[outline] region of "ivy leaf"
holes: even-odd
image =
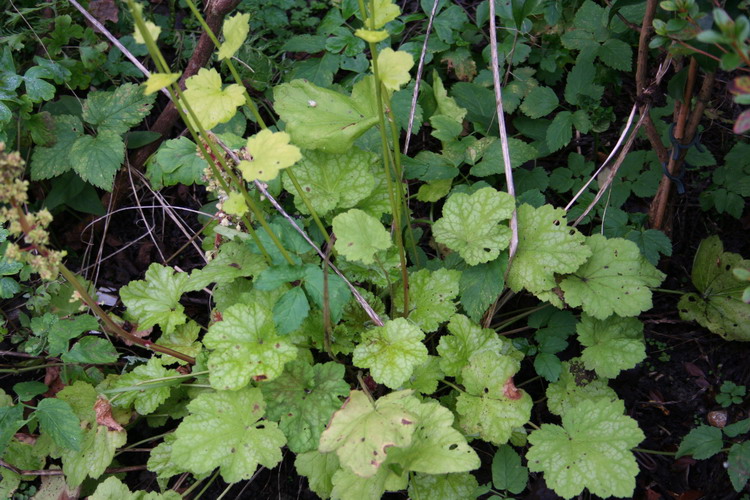
[[[473,355],[462,371],[462,379],[466,391],[459,394],[456,403],[456,411],[461,416],[460,425],[467,434],[477,434],[484,440],[500,446],[510,439],[513,428],[522,426],[528,422],[533,403],[531,398],[525,391],[517,389],[513,384],[512,377],[520,368],[520,362],[509,356],[505,356],[493,351],[484,350]]]
[[[238,167],[247,181],[259,180],[265,182],[275,179],[281,170],[290,167],[302,158],[300,150],[296,146],[289,144],[290,136],[284,132],[272,132],[267,128],[247,139],[247,152],[252,155],[252,159],[239,161]]]
[[[144,84],[143,91],[144,95],[148,96],[157,92],[164,88],[168,87],[177,81],[181,75],[180,73],[152,73],[148,78]]]
[[[709,458],[720,452],[723,447],[722,433],[720,429],[709,425],[702,425],[690,431],[682,440],[676,454],[676,459],[686,455],[690,455],[697,460],[701,460]]]
[[[375,261],[374,256],[378,251],[385,250],[392,246],[391,236],[379,220],[358,209],[352,209],[338,215],[332,220],[333,230],[336,236],[335,248],[337,252],[348,260],[358,261],[366,265],[371,264]]]
[[[237,108],[245,102],[244,92],[243,88],[236,84],[231,84],[222,90],[221,75],[214,69],[201,68],[197,74],[185,80],[186,88],[183,94],[185,99],[189,104],[192,110],[204,129],[208,130],[213,128],[218,124],[227,122],[235,115]],[[193,118],[187,117],[191,122]]]
[[[361,88],[365,92],[355,93],[348,97],[332,90],[324,89],[304,80],[297,80],[274,87],[275,109],[286,124],[286,129],[296,144],[309,149],[320,149],[332,153],[343,153],[350,149],[355,139],[377,123],[378,119],[370,103],[374,89],[367,92],[367,85],[372,86],[371,80],[366,79],[355,85],[355,90]]]
[[[623,370],[633,368],[646,357],[645,346],[643,335],[643,324],[636,318],[623,318],[613,317],[601,320],[592,317],[584,313],[581,317],[581,321],[577,326],[578,340],[585,348],[582,353],[581,357],[587,369],[595,371],[600,377],[609,378],[614,378]]]
[[[78,418],[74,413],[70,405],[64,400],[53,398],[45,398],[40,401],[34,413],[39,421],[40,427],[42,432],[49,435],[56,444],[63,448],[76,451],[80,451],[82,446],[83,436]]]
[[[316,212],[322,217],[334,210],[352,208],[371,194],[376,181],[371,168],[378,160],[377,155],[353,147],[341,154],[333,154],[322,151],[305,150],[302,159],[294,166],[293,170],[303,192]],[[295,196],[295,206],[304,214],[310,213],[289,176],[283,176],[284,188]]]
[[[287,442],[276,423],[261,419],[266,408],[261,391],[257,388],[246,388],[235,392],[225,391],[201,393],[188,404],[189,415],[185,417],[175,431],[176,439],[172,446],[172,458],[176,464],[196,474],[207,474],[218,466],[222,477],[228,484],[251,478],[259,465],[273,469],[282,459],[281,447]]]
[[[83,106],[82,118],[86,122],[96,127],[98,133],[108,131],[116,135],[121,135],[142,121],[149,113],[155,99],[154,95],[148,96],[144,95],[140,86],[135,84],[124,84],[111,91],[96,91],[90,93]]]
[[[395,392],[381,398],[374,403],[362,391],[351,391],[349,398],[345,401],[341,409],[335,412],[328,426],[320,438],[319,452],[324,453],[336,451],[341,464],[362,478],[369,478],[376,474],[380,466],[387,458],[386,453],[389,448],[408,446],[411,442],[416,426],[415,416],[407,410],[402,400],[411,397],[412,391],[403,391]]]
[[[443,208],[443,217],[435,222],[432,229],[435,240],[455,251],[470,265],[477,265],[497,258],[501,250],[506,249],[510,241],[510,231],[507,227],[498,225],[500,221],[507,219],[511,216],[514,206],[513,198],[506,193],[488,187],[480,189],[472,194],[458,193],[448,198]]]
[[[105,129],[99,132],[96,137],[85,135],[78,138],[72,146],[69,153],[74,169],[84,181],[106,190],[111,190],[114,181],[114,177],[123,162],[125,146],[121,136],[117,133]]]
[[[145,416],[152,413],[170,397],[171,387],[162,383],[158,384],[147,384],[150,380],[179,375],[177,371],[164,368],[158,357],[152,357],[148,362],[135,368],[130,372],[119,377],[111,387],[112,389],[128,388],[128,391],[119,393],[118,397],[113,402],[113,406],[129,408],[133,404],[138,413]]]
[[[126,444],[127,438],[125,431],[110,431],[105,425],[94,425],[94,427],[85,431],[80,451],[70,450],[63,450],[62,455],[63,470],[68,485],[74,488],[80,485],[86,477],[97,478],[101,476],[112,462],[116,449]]]
[[[507,260],[501,257],[490,262],[468,267],[463,270],[459,284],[460,297],[461,303],[467,315],[474,321],[478,321],[490,305],[500,294],[505,286],[504,277],[507,266]]]
[[[391,48],[387,47],[378,53],[377,59],[379,71],[378,77],[385,88],[394,91],[398,91],[402,86],[407,84],[411,78],[409,71],[414,65],[413,57],[410,53],[402,51],[393,51]]]
[[[635,477],[638,473],[638,465],[630,450],[645,438],[634,419],[624,415],[624,405],[621,400],[614,403],[603,400],[581,402],[578,406],[570,408],[562,417],[562,425],[542,424],[541,429],[532,431],[528,439],[531,445],[526,455],[529,469],[534,472],[543,472],[547,485],[564,498],[571,498],[581,493],[585,487],[593,494],[602,497],[631,497],[635,487]]]
[[[555,274],[575,272],[591,255],[591,250],[585,245],[585,237],[576,230],[568,227],[564,210],[545,205],[538,208],[525,204],[518,207],[519,247],[507,276],[508,285],[515,293],[525,288],[532,293],[537,294],[550,290],[556,286]]]
[[[64,173],[73,168],[73,162],[70,153],[73,146],[83,133],[83,124],[78,116],[68,115],[54,116],[54,131],[53,136],[56,142],[49,147],[35,147],[31,162],[31,180],[39,180],[48,179]]]
[[[270,420],[279,421],[279,426],[288,438],[289,449],[298,454],[317,449],[320,437],[334,412],[342,406],[339,398],[349,395],[349,386],[344,380],[344,366],[334,362],[322,363],[311,365],[303,361],[297,360],[288,363],[283,374],[273,381],[261,385],[261,389],[268,406],[267,415]]]
[[[238,13],[225,20],[222,29],[224,41],[219,48],[218,53],[218,59],[222,60],[231,58],[240,48],[245,41],[249,32],[250,26],[249,27],[250,14]]]
[[[582,306],[585,312],[598,319],[604,319],[614,314],[621,316],[635,316],[652,307],[650,286],[658,286],[666,276],[647,262],[636,245],[630,241],[620,238],[608,239],[602,235],[597,234],[586,239],[586,244],[592,253],[590,259],[571,275],[562,280],[559,287],[565,292],[565,301],[572,307]]]
[[[422,342],[424,338],[424,334],[420,329],[402,317],[386,322],[384,326],[371,329],[363,333],[361,342],[355,349],[353,355],[353,362],[355,366],[370,369],[372,375],[375,380],[393,389],[400,387],[412,374],[415,367],[427,361],[427,349]]]
[[[186,322],[188,317],[184,314],[184,308],[179,302],[181,295],[188,290],[188,275],[184,273],[175,273],[174,269],[155,263],[150,266],[145,275],[145,280],[132,281],[120,290],[120,296],[130,315],[134,318],[142,331],[158,324],[167,333],[171,333],[175,327]]]
[[[555,92],[551,88],[543,86],[539,86],[533,88],[526,97],[523,103],[520,107],[521,111],[529,117],[533,119],[540,118],[547,115],[556,109],[559,103],[559,100]]]
[[[297,454],[295,460],[295,467],[298,474],[307,478],[310,489],[322,498],[329,498],[333,489],[332,479],[335,473],[340,469],[340,465],[338,457],[335,453],[321,453],[316,450]]]
[[[594,372],[587,370],[579,357],[563,362],[559,378],[556,382],[550,384],[546,390],[547,406],[551,413],[558,415],[564,415],[570,408],[577,407],[582,401],[602,399],[611,402],[618,400],[618,396],[609,386],[606,380],[598,378]]]
[[[211,325],[203,340],[204,345],[211,350],[208,361],[209,379],[211,386],[219,390],[237,390],[246,386],[253,379],[259,381],[276,379],[282,372],[285,363],[295,358],[297,354],[295,347],[285,341],[276,334],[271,311],[259,303],[255,302],[250,304],[239,303],[227,308],[223,313],[223,319]]]
[[[443,500],[453,500],[459,498],[473,498],[479,485],[475,477],[469,473],[459,473],[435,475],[434,474],[417,474],[413,475],[409,483],[408,493],[410,498],[420,499]]]
[[[413,322],[425,332],[433,332],[444,322],[448,320],[456,311],[456,306],[454,299],[459,295],[459,280],[461,275],[460,271],[441,268],[434,272],[424,269],[418,271],[411,274],[409,279],[410,293],[409,312],[408,319]],[[393,298],[394,304],[397,309],[403,310],[403,287],[397,287]]]

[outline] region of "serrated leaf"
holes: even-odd
[[[333,230],[336,236],[335,248],[337,252],[348,260],[355,260],[367,265],[375,261],[375,254],[392,246],[391,236],[379,220],[358,209],[352,209],[338,215],[332,220]]]
[[[448,116],[456,122],[461,123],[466,115],[467,114],[467,110],[459,106],[454,98],[448,96],[447,92],[436,70],[433,73],[433,92],[437,106],[437,111],[433,114]]]
[[[560,282],[560,287],[564,292],[566,302],[572,307],[582,306],[585,312],[598,319],[604,319],[613,314],[624,317],[635,316],[652,307],[651,292],[649,287],[658,286],[666,276],[647,262],[636,245],[630,241],[620,238],[608,239],[601,235],[593,235],[585,240],[591,252],[591,258],[572,274]]]
[[[643,336],[643,324],[636,318],[628,317],[624,318],[612,317],[602,320],[591,317],[584,313],[577,328],[579,342],[585,347],[582,353],[581,358],[588,370],[594,370],[600,377],[609,378],[614,378],[623,370],[633,368],[646,357],[645,344]]]
[[[31,165],[31,180],[40,180],[52,178],[74,168],[70,151],[74,144],[83,133],[83,125],[79,117],[71,115],[59,115],[54,118],[54,133],[55,143],[49,147],[36,147],[32,156]]]
[[[510,493],[517,494],[521,493],[526,487],[528,479],[528,469],[521,465],[521,457],[508,445],[501,445],[494,455],[491,468],[494,488],[500,490],[508,490]]]
[[[291,333],[300,328],[301,324],[308,316],[310,309],[308,300],[304,292],[301,287],[295,287],[285,292],[274,306],[273,313],[274,323],[279,334],[283,335]]]
[[[234,392],[226,391],[201,393],[188,404],[189,415],[185,417],[175,431],[176,439],[172,446],[172,458],[176,464],[196,474],[206,474],[218,467],[222,477],[228,484],[251,478],[259,465],[274,468],[282,459],[281,447],[287,442],[276,423],[261,419],[265,410],[265,404],[259,388],[246,388]]]
[[[564,415],[570,408],[575,407],[585,400],[592,400],[603,399],[609,402],[618,400],[617,394],[607,385],[607,381],[598,378],[594,372],[587,370],[582,362],[578,357],[562,363],[562,369],[558,380],[548,386],[546,393],[548,410],[557,415]]]
[[[161,346],[173,349],[177,351],[192,357],[196,357],[201,352],[202,348],[201,342],[197,341],[201,327],[194,321],[190,320],[185,324],[177,326],[171,334],[163,333],[157,342]],[[186,364],[186,361],[164,354],[160,354],[162,365],[169,365],[175,363],[182,365]]]
[[[735,491],[740,492],[743,490],[750,478],[750,442],[747,441],[735,444],[730,448],[727,461],[727,471]]]
[[[709,458],[720,452],[723,446],[722,434],[721,429],[707,425],[701,425],[696,428],[691,430],[682,440],[675,456],[678,458],[686,455],[690,455],[697,460],[701,460]]]
[[[109,500],[117,498],[119,500],[179,500],[183,497],[175,491],[169,490],[163,493],[137,491],[136,493],[132,493],[127,486],[114,476],[110,476],[106,480],[99,484],[93,494],[89,497],[89,500]]]
[[[408,477],[406,473],[398,474],[392,471],[389,466],[390,462],[386,462],[385,465],[377,470],[376,474],[370,477],[361,477],[348,468],[342,468],[336,471],[332,479],[333,487],[331,494],[332,498],[340,500],[380,500],[386,491],[396,491],[404,489],[408,482]]]
[[[159,324],[165,333],[171,333],[175,327],[186,322],[188,317],[184,314],[184,307],[178,302],[184,292],[188,291],[188,275],[184,273],[175,273],[174,269],[155,263],[150,266],[145,275],[145,280],[132,281],[120,290],[120,296],[130,315],[135,318],[141,331]]]
[[[0,407],[0,453],[4,454],[15,433],[26,423],[23,417],[24,408],[21,404],[13,406],[8,406]]]
[[[459,293],[460,271],[444,269],[433,271],[425,269],[412,273],[409,278],[409,310],[408,319],[416,324],[422,330],[428,333],[437,330],[440,325],[451,317],[456,312],[456,305],[454,301]],[[397,287],[393,298],[394,304],[398,310],[403,310],[404,300],[403,287]]]
[[[493,139],[493,141],[488,147],[482,156],[482,160],[472,167],[470,173],[475,176],[484,177],[495,174],[504,174],[505,164],[502,152],[502,145],[499,140]],[[535,159],[539,156],[539,152],[536,147],[517,138],[509,137],[508,144],[510,155],[511,167],[516,168],[531,160]]]
[[[98,133],[108,131],[116,135],[121,135],[134,126],[139,124],[150,112],[155,96],[148,96],[144,95],[140,86],[135,84],[124,84],[111,91],[96,91],[90,93],[83,106],[82,118],[86,122],[96,127]]]
[[[51,355],[55,356],[60,355],[68,351],[69,347],[69,341],[87,331],[98,329],[99,325],[95,317],[88,315],[80,315],[72,318],[62,319],[53,324],[47,334],[48,342],[47,352]]]
[[[621,40],[614,38],[610,38],[604,42],[598,50],[597,57],[605,64],[614,69],[622,71],[631,71],[632,61],[632,50],[629,44]]]
[[[505,249],[510,241],[510,230],[505,226],[500,226],[499,222],[509,218],[513,211],[514,205],[513,197],[489,187],[480,189],[472,194],[458,193],[449,198],[443,208],[443,217],[433,224],[433,233],[435,240],[458,252],[469,265],[477,265],[497,258],[501,250]]]
[[[415,367],[411,377],[404,383],[404,387],[423,394],[433,394],[437,389],[438,382],[444,378],[444,374],[440,367],[440,358],[436,356],[432,356],[428,355],[427,361]]]
[[[25,84],[26,95],[32,102],[36,103],[44,101],[51,101],[55,95],[55,86],[44,80],[45,78],[50,79],[54,77],[48,69],[40,66],[33,66],[24,73],[23,79]]]
[[[507,266],[507,259],[501,257],[492,261],[474,266],[470,266],[463,270],[459,284],[460,297],[461,303],[467,315],[474,321],[478,321],[487,309],[498,297],[504,287],[504,277]]]
[[[295,461],[295,467],[298,474],[307,478],[310,489],[322,498],[326,498],[330,497],[333,487],[332,479],[334,475],[340,468],[338,457],[335,453],[321,453],[316,450],[297,454]]]
[[[119,170],[124,158],[125,146],[121,136],[117,133],[105,129],[99,132],[96,137],[85,135],[78,138],[72,145],[69,153],[73,168],[84,181],[106,190],[111,190],[116,172]]]
[[[633,230],[627,233],[625,237],[636,244],[646,258],[652,265],[656,266],[661,255],[672,256],[672,244],[670,239],[662,231],[654,229],[640,230]]]
[[[246,149],[253,159],[240,161],[238,167],[246,181],[258,180],[267,182],[276,178],[281,170],[290,167],[302,158],[300,150],[296,146],[289,144],[290,135],[284,132],[272,132],[267,128],[247,139]]]
[[[127,407],[134,406],[136,411],[141,415],[148,415],[152,413],[170,397],[171,387],[162,383],[158,384],[147,384],[150,380],[179,375],[177,371],[164,368],[157,357],[152,357],[147,363],[139,366],[117,378],[111,387],[112,389],[125,388],[130,389],[125,392],[118,392],[118,397],[112,401],[112,406]],[[177,384],[178,380],[173,382]]]
[[[204,129],[209,130],[221,123],[227,122],[235,115],[237,108],[245,102],[244,92],[243,88],[236,84],[231,84],[222,89],[221,75],[214,69],[201,68],[198,73],[185,81],[186,88],[183,94],[184,98],[189,104],[192,110]],[[187,117],[191,122],[193,118]]]
[[[589,257],[592,251],[585,245],[585,237],[576,230],[568,227],[564,210],[545,205],[536,209],[524,203],[518,209],[519,245],[507,277],[508,286],[516,292],[524,288],[535,294],[550,290],[556,286],[555,274],[575,272]]]
[[[475,477],[469,473],[457,473],[440,475],[424,474],[418,474],[412,476],[409,485],[408,493],[410,498],[419,499],[442,500],[449,500],[473,498],[476,490],[479,486]]]
[[[580,105],[581,96],[585,96],[587,100],[598,101],[601,97],[603,93],[603,87],[593,84],[596,72],[592,61],[584,59],[584,60],[579,59],[575,66],[569,71],[564,93],[565,99],[571,105]]]
[[[332,321],[336,323],[340,320],[343,313],[344,308],[351,299],[352,295],[346,283],[338,276],[329,272],[328,279],[328,290],[327,299]],[[323,270],[316,266],[309,265],[305,268],[304,283],[304,287],[310,300],[314,303],[322,310],[325,299]]]
[[[111,341],[106,338],[88,336],[76,342],[70,350],[62,355],[61,359],[68,363],[93,364],[104,364],[116,362],[119,356]]]
[[[276,334],[272,313],[264,306],[256,302],[251,304],[235,304],[224,311],[222,320],[211,325],[203,340],[204,345],[211,350],[208,361],[209,379],[212,386],[219,390],[237,390],[243,388],[253,379],[260,381],[272,380],[280,375],[284,368],[284,364],[297,356],[296,349]]]
[[[63,448],[77,451],[81,450],[83,438],[79,420],[68,403],[62,400],[54,398],[45,398],[38,404],[34,414],[39,421],[40,427],[43,433],[48,434],[57,445]]]
[[[415,367],[427,361],[427,349],[422,342],[424,338],[424,334],[420,329],[403,318],[398,318],[386,322],[384,326],[371,329],[363,333],[361,342],[354,350],[352,361],[355,366],[369,369],[374,379],[393,389],[400,387],[412,374]]]
[[[94,425],[94,427],[85,431],[80,451],[66,450],[62,451],[62,462],[67,484],[71,487],[78,487],[86,477],[96,478],[100,477],[111,463],[116,449],[124,445],[128,439],[125,431],[110,431],[105,425]]]
[[[558,380],[562,367],[559,357],[555,355],[555,353],[542,351],[537,354],[534,359],[534,369],[536,373],[550,382],[554,382]]]
[[[148,78],[144,84],[143,93],[147,96],[159,91],[164,88],[168,87],[177,81],[181,75],[180,73],[152,73]]]
[[[388,47],[379,52],[377,57],[379,72],[378,76],[383,86],[392,91],[396,91],[408,83],[411,78],[409,71],[414,66],[414,60],[410,53],[402,51],[394,51]]]
[[[351,391],[350,395],[341,408],[333,416],[328,426],[321,436],[319,448],[320,453],[336,452],[342,465],[361,477],[366,478],[376,475],[381,465],[387,458],[386,453],[389,448],[409,446],[417,426],[415,416],[407,410],[402,399],[411,397],[411,391],[395,392],[379,399],[374,404],[362,391]]]
[[[524,100],[520,108],[522,112],[532,119],[540,118],[549,114],[558,106],[559,100],[555,92],[551,88],[543,86],[539,86],[533,88]]]
[[[261,385],[262,392],[268,405],[267,414],[269,419],[279,421],[280,428],[288,437],[289,450],[299,454],[317,449],[320,437],[334,412],[341,407],[341,398],[349,394],[350,387],[344,380],[344,365],[332,362],[311,365],[299,359],[287,364],[284,373],[275,380]]]
[[[562,417],[562,426],[543,423],[539,430],[532,431],[528,438],[531,446],[526,455],[529,469],[534,472],[543,472],[547,485],[563,498],[571,498],[579,494],[586,488],[593,494],[602,497],[631,497],[635,487],[635,477],[638,473],[638,465],[630,450],[645,438],[634,419],[624,415],[624,404],[620,401],[613,403],[599,399],[598,401],[584,401],[579,405],[568,410]]]
[[[554,152],[569,144],[572,138],[573,114],[569,111],[560,111],[555,117],[547,129],[546,136],[546,142],[550,152]]]
[[[69,404],[80,421],[91,422],[96,418],[94,407],[97,400],[97,392],[91,384],[82,381],[79,381],[67,386],[57,394],[57,398],[67,402]]]
[[[218,60],[230,59],[239,49],[245,41],[249,32],[250,26],[249,27],[250,14],[242,13],[238,13],[233,16],[227,18],[224,22],[222,30],[224,41],[219,48],[218,53]]]

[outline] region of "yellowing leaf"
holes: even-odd
[[[386,30],[368,30],[359,28],[355,31],[355,35],[369,43],[378,43],[386,39],[389,35]]]
[[[161,27],[157,26],[157,25],[150,21],[144,21],[145,26],[148,33],[153,41],[156,41],[161,31]],[[140,44],[145,44],[145,36],[137,26],[133,36],[135,41]]]
[[[377,62],[380,74],[379,75],[380,80],[385,87],[390,90],[397,91],[411,79],[409,71],[414,64],[413,56],[407,52],[401,51],[394,51],[387,47],[378,54]]]
[[[244,101],[243,88],[236,84],[232,84],[223,89],[220,75],[216,70],[203,68],[196,75],[186,79],[186,89],[183,94],[204,129],[210,129],[221,123],[229,121],[235,114],[237,109]],[[189,116],[188,120],[193,122]]]
[[[389,22],[393,20],[400,15],[401,11],[398,5],[394,4],[392,0],[375,0],[373,9],[370,13],[370,16],[365,23],[366,26],[371,29],[379,29]]]
[[[224,37],[224,41],[221,45],[218,52],[218,57],[220,60],[229,59],[237,52],[246,39],[249,32],[249,25],[250,15],[239,13],[225,21],[222,29],[222,33]]]
[[[238,167],[247,181],[259,180],[264,181],[270,181],[277,177],[280,170],[291,166],[302,158],[299,148],[289,144],[290,136],[285,132],[275,132],[265,129],[247,140],[247,150],[253,158],[249,161],[245,160],[241,161]]]
[[[237,216],[241,216],[245,214],[248,210],[248,208],[241,193],[237,191],[232,191],[229,195],[227,199],[222,206],[225,213]]]
[[[152,73],[144,84],[144,94],[149,95],[158,91],[165,87],[167,87],[178,80],[181,74],[177,73]]]

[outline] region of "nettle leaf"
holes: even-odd
[[[145,280],[132,281],[120,289],[120,297],[129,313],[138,323],[139,329],[144,330],[158,324],[165,333],[171,333],[175,327],[186,322],[188,317],[184,314],[184,307],[178,302],[184,292],[189,291],[188,282],[188,276],[185,272],[175,273],[174,269],[155,263],[150,266],[145,275]]]
[[[296,144],[309,149],[320,149],[332,153],[342,153],[352,148],[353,141],[378,122],[378,118],[372,106],[374,91],[373,80],[368,77],[355,84],[351,97],[315,85],[307,81],[297,80],[274,87],[275,109],[286,124],[286,128]]]
[[[224,41],[219,48],[217,56],[220,60],[229,59],[236,53],[245,41],[250,29],[249,23],[250,19],[250,14],[238,13],[233,16],[227,18],[224,22],[222,30]]]
[[[96,91],[90,93],[83,106],[82,118],[86,122],[96,127],[98,132],[108,131],[117,135],[123,134],[139,123],[149,114],[156,96],[146,96],[139,85],[133,84],[124,84],[112,91]]]
[[[581,357],[587,369],[595,371],[600,377],[615,378],[620,372],[634,367],[646,357],[645,344],[643,336],[643,324],[636,318],[623,318],[613,317],[601,320],[592,317],[584,313],[581,317],[581,321],[577,326],[578,340],[585,348],[582,353]]]
[[[222,477],[228,484],[251,478],[259,465],[273,469],[282,459],[281,447],[285,446],[286,438],[275,422],[261,419],[266,408],[260,388],[246,388],[234,392],[226,391],[201,393],[188,404],[189,415],[185,417],[175,431],[176,439],[172,446],[172,460],[178,465],[196,474],[207,474],[218,466]]]
[[[54,116],[54,133],[55,143],[49,147],[35,147],[31,162],[31,180],[39,180],[48,179],[64,173],[74,168],[70,152],[77,139],[82,136],[84,130],[82,121],[77,116],[69,115]]]
[[[585,312],[598,319],[604,319],[614,314],[621,316],[635,316],[652,307],[650,287],[658,286],[665,276],[646,260],[633,242],[620,238],[608,239],[601,235],[594,235],[586,239],[586,244],[592,253],[590,259],[559,284],[564,293],[566,302],[573,307],[581,306]]]
[[[45,398],[40,401],[34,413],[39,422],[42,433],[48,434],[57,445],[63,448],[76,451],[80,451],[82,447],[83,435],[78,418],[73,411],[69,403],[63,400],[54,398]]]
[[[723,442],[721,429],[707,425],[701,425],[696,428],[691,430],[682,440],[675,456],[678,458],[686,455],[690,455],[697,460],[701,460],[709,458],[720,452],[723,447]]]
[[[392,245],[391,236],[379,220],[358,209],[353,209],[338,215],[332,220],[333,230],[336,236],[335,247],[337,252],[348,260],[355,260],[367,265],[375,262],[375,254],[379,251],[389,249]]]
[[[297,355],[297,349],[277,335],[274,325],[272,312],[258,302],[250,304],[236,304],[223,311],[223,319],[211,325],[203,340],[204,345],[211,350],[208,361],[209,379],[211,386],[219,390],[237,390],[243,388],[253,379],[258,381],[272,380],[281,375],[285,363],[294,359]]]
[[[288,363],[283,374],[273,381],[261,385],[261,389],[268,405],[267,414],[268,418],[279,422],[279,426],[288,438],[288,448],[297,454],[317,450],[320,436],[334,412],[342,406],[340,398],[349,395],[349,386],[344,380],[344,366],[334,362],[322,363],[311,365],[299,359]]]
[[[353,147],[344,153],[337,154],[308,150],[304,151],[302,159],[293,167],[293,171],[305,196],[318,214],[323,216],[337,209],[352,208],[370,195],[373,191],[376,181],[372,171],[373,165],[378,162],[378,155]],[[284,188],[295,196],[295,205],[300,212],[307,214],[309,212],[294,184],[288,176],[283,176]]]
[[[402,51],[393,51],[391,48],[387,47],[378,53],[377,60],[379,73],[378,76],[384,87],[392,91],[398,91],[402,86],[407,84],[411,78],[409,71],[414,66],[414,61],[413,57],[410,53]]]
[[[164,368],[158,357],[152,357],[147,363],[139,366],[117,378],[110,388],[130,388],[127,392],[118,393],[118,397],[112,401],[112,405],[120,407],[130,407],[132,404],[140,415],[148,415],[152,413],[170,397],[171,387],[162,383],[156,385],[147,383],[155,379],[179,375],[178,371]],[[180,381],[174,381],[175,385]]]
[[[550,152],[554,152],[569,144],[572,138],[573,114],[569,111],[560,111],[555,117],[547,129],[546,134],[546,142]]]
[[[611,38],[604,42],[597,52],[598,58],[605,64],[614,69],[622,71],[631,71],[632,61],[632,50],[629,44],[619,39]]]
[[[252,160],[241,160],[238,167],[246,181],[258,180],[267,182],[276,178],[282,169],[290,167],[302,158],[301,152],[296,146],[289,144],[290,136],[284,132],[271,132],[267,128],[247,139],[246,150],[252,156]]]
[[[460,417],[460,426],[468,434],[478,434],[481,439],[497,445],[505,444],[510,438],[513,428],[522,426],[529,421],[533,401],[525,391],[517,389],[514,385],[512,377],[520,368],[520,362],[510,356],[502,355],[494,351],[484,350],[473,355],[462,371],[462,380],[466,391],[459,394],[456,403],[456,410]]]
[[[213,129],[218,124],[227,122],[235,115],[237,108],[245,102],[244,91],[242,87],[236,84],[231,84],[222,90],[222,83],[220,74],[214,69],[201,68],[197,74],[185,80],[186,88],[183,94],[185,99],[205,130]],[[192,122],[192,118],[188,114],[188,120]]]
[[[556,285],[555,274],[575,272],[589,257],[592,251],[585,243],[585,237],[575,229],[568,227],[564,210],[555,208],[550,205],[544,205],[538,208],[523,203],[518,209],[519,242],[517,251],[507,277],[508,285],[515,293],[525,288],[532,293],[537,294],[553,289]]]
[[[562,368],[558,380],[548,386],[546,393],[548,410],[557,415],[563,415],[571,408],[578,406],[582,401],[603,399],[609,402],[617,401],[618,397],[614,390],[608,386],[607,381],[599,378],[594,372],[586,369],[583,362],[580,358],[575,358],[568,361],[562,362]]]
[[[499,225],[500,221],[507,219],[511,216],[514,206],[513,196],[488,187],[480,189],[472,194],[458,193],[448,198],[443,208],[443,217],[435,222],[432,229],[435,240],[458,252],[469,265],[477,265],[497,258],[501,250],[506,249],[510,241],[510,231],[508,227]]]
[[[443,500],[454,500],[460,498],[473,498],[479,485],[475,477],[469,473],[455,473],[451,474],[431,475],[433,474],[417,474],[413,475],[409,483],[408,493],[410,498],[420,499]]]
[[[295,467],[298,474],[307,478],[310,489],[322,498],[329,498],[333,489],[332,479],[335,473],[340,469],[340,465],[338,457],[335,453],[321,453],[316,450],[303,453],[297,453],[295,460]]]
[[[112,462],[116,449],[125,445],[127,441],[126,431],[113,431],[102,425],[95,425],[85,431],[80,451],[64,450],[62,454],[63,471],[65,475],[67,484],[71,487],[78,487],[87,476],[95,479],[101,476]]]
[[[409,312],[408,319],[413,322],[425,332],[433,332],[444,322],[448,320],[456,311],[456,305],[454,301],[459,293],[459,282],[461,275],[460,271],[441,268],[436,271],[431,271],[423,269],[411,274],[409,278]],[[394,293],[393,300],[395,307],[399,310],[403,310],[404,299],[402,286],[398,286]]]
[[[371,329],[362,333],[362,339],[359,345],[355,348],[352,361],[357,367],[370,369],[372,375],[375,380],[393,389],[400,387],[412,374],[415,367],[427,361],[428,354],[427,349],[423,343],[424,333],[416,326],[403,318],[397,318],[386,322],[384,326]]]
[[[631,497],[635,487],[635,477],[638,473],[638,465],[630,450],[645,438],[634,419],[624,415],[624,405],[621,400],[614,403],[604,400],[584,401],[568,410],[562,417],[562,425],[542,424],[541,429],[532,431],[528,439],[531,445],[526,455],[529,469],[534,472],[543,472],[547,485],[564,498],[571,498],[579,494],[586,488],[593,494],[602,497]]]
[[[750,260],[743,260],[739,254],[724,252],[723,245],[718,236],[712,236],[702,241],[694,258],[692,273],[692,281],[699,293],[690,293],[682,296],[678,304],[678,309],[683,320],[693,320],[726,339],[745,341],[750,340],[750,305],[742,300],[743,291],[746,285],[734,277],[732,269],[737,268],[750,269]]]
[[[401,391],[392,393],[379,399],[374,403],[362,391],[351,391],[349,398],[345,401],[341,409],[335,412],[328,426],[320,438],[319,452],[323,453],[336,452],[342,465],[362,478],[368,478],[377,475],[380,465],[387,459],[386,451],[392,447],[404,447],[410,445],[416,428],[416,418],[407,408],[403,399],[412,398],[412,391]]]
[[[106,190],[111,190],[114,182],[114,178],[124,159],[125,145],[120,134],[106,129],[99,132],[96,137],[85,135],[78,138],[72,146],[69,153],[73,168],[84,181]]]
[[[554,90],[548,87],[543,86],[539,86],[533,88],[526,97],[520,108],[522,112],[532,119],[540,118],[547,115],[556,109],[559,104],[559,100]]]

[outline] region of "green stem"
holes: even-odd
[[[658,288],[653,288],[650,290],[657,292],[679,295],[685,295],[685,292],[673,290]]]
[[[48,367],[65,366],[70,363],[49,363],[45,364],[38,365],[19,368],[0,369],[0,373],[17,374],[24,372],[37,370],[41,369],[45,369]]]
[[[329,235],[312,204],[310,203],[309,199],[304,192],[296,176],[292,170],[292,167],[284,170],[293,184],[298,194],[306,207],[312,216],[316,224],[323,235],[327,244],[330,246],[331,243]]]
[[[656,455],[675,456],[677,452],[671,452],[655,450],[651,450],[642,448],[633,448],[632,451]]]

